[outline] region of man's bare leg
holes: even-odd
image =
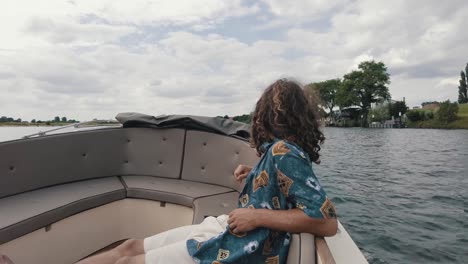
[[[13,262],[5,255],[0,255],[0,264],[13,264]]]
[[[114,264],[121,259],[125,260],[125,257],[131,257],[141,255],[143,256],[143,262],[140,264],[144,264],[144,248],[142,239],[129,239],[120,245],[115,248],[105,252],[88,258],[78,262],[75,264]],[[121,263],[127,263],[126,261]],[[132,261],[128,263],[133,263]]]

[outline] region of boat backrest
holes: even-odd
[[[230,137],[211,133],[184,129],[114,128],[55,135],[16,141],[0,143],[0,198],[55,185],[90,179],[113,176],[149,176],[187,180],[218,185],[237,190],[241,187],[232,176],[237,164],[255,165],[258,159],[255,154],[254,149],[250,148],[247,142]]]
[[[16,141],[0,143],[0,198],[49,186],[89,179],[113,176],[128,175],[146,175],[170,178],[179,178],[180,176],[185,130],[181,129],[161,129],[137,128],[122,129],[106,129],[63,134]]]
[[[180,178],[180,173],[181,169],[185,137],[185,129],[159,129],[137,128],[124,129],[126,138],[124,144],[124,151],[125,159],[122,163],[120,175],[139,175],[154,176],[166,178]]]
[[[239,164],[254,166],[258,159],[254,151],[247,142],[230,137],[199,131],[189,130],[186,135],[186,139],[184,151],[183,166],[181,175],[181,179],[219,185],[239,190],[240,184],[233,178],[233,172]]]

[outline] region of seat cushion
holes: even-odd
[[[79,212],[121,199],[125,198],[125,190],[120,180],[116,177],[103,178],[83,181],[55,186],[41,189],[7,197],[0,199],[0,244],[4,243],[58,221]]]
[[[132,198],[136,198],[147,199],[177,204],[192,207],[195,199],[218,194],[233,192],[235,190],[220,186],[189,181],[176,179],[171,179],[148,176],[124,176],[122,178],[126,186],[127,192],[127,197]]]
[[[238,200],[239,194],[236,190],[232,192],[204,197],[195,199],[194,204],[194,209],[193,224],[200,224],[206,217],[211,216],[215,217],[220,215],[229,213],[238,207]]]

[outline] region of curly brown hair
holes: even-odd
[[[264,152],[261,148],[263,143],[271,141],[274,138],[284,139],[300,146],[309,156],[312,161],[316,163],[320,163],[319,157],[320,145],[324,142],[325,138],[319,127],[318,116],[315,109],[317,104],[311,99],[309,101],[301,86],[296,82],[286,79],[281,79],[268,86],[258,101],[252,118],[251,135],[250,144],[256,149],[259,156]]]

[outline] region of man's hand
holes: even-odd
[[[237,234],[244,233],[252,230],[258,227],[256,220],[257,219],[256,214],[256,209],[246,208],[239,208],[234,210],[229,214],[229,218],[228,221],[229,227],[232,231],[233,232]]]
[[[237,165],[239,166],[235,169],[234,174],[235,179],[240,182],[246,178],[252,169],[251,167],[244,165],[240,164],[242,165]]]

